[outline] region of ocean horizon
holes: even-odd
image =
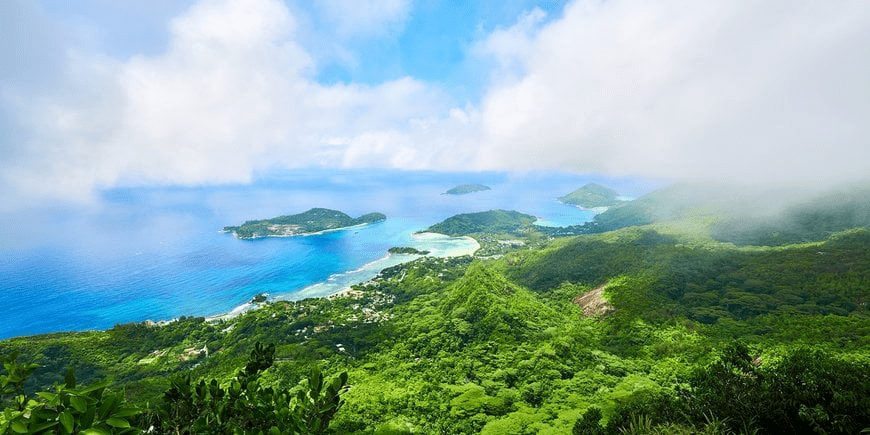
[[[323,296],[367,279],[403,259],[386,255],[393,245],[425,248],[434,242],[415,238],[415,233],[452,215],[501,208],[537,215],[543,224],[556,226],[573,225],[591,220],[595,213],[559,203],[554,199],[591,181],[603,182],[629,195],[642,193],[649,187],[640,182],[556,173],[509,174],[503,173],[449,173],[357,170],[337,171],[297,170],[262,177],[251,184],[201,187],[140,187],[118,188],[101,192],[95,204],[63,205],[43,210],[2,214],[5,229],[0,243],[0,287],[5,301],[0,308],[0,338],[55,332],[109,329],[119,323],[168,320],[182,316],[214,316],[240,309],[258,292],[282,299]],[[221,231],[224,226],[237,225],[245,221],[299,213],[315,207],[336,209],[355,217],[371,212],[383,212],[388,218],[383,222],[315,235],[241,240]],[[492,190],[462,195],[443,195],[448,188],[467,183],[487,184]],[[443,238],[439,250],[463,249],[462,242]]]

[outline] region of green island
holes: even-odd
[[[496,210],[482,212],[459,214],[451,217],[426,229],[425,232],[432,232],[455,236],[469,235],[477,233],[492,233],[515,232],[523,228],[528,228],[538,219],[534,216],[514,211]]]
[[[524,434],[629,434],[860,433],[870,424],[870,196],[829,194],[795,205],[776,217],[736,213],[732,207],[712,207],[709,192],[688,196],[686,186],[674,186],[609,209],[587,224],[559,229],[535,226],[533,216],[502,210],[455,216],[430,228],[478,238],[482,247],[474,256],[447,258],[424,257],[383,270],[377,277],[335,297],[271,302],[233,318],[212,319],[183,317],[172,322],[123,324],[106,331],[58,333],[0,341],[3,433],[86,433],[139,433],[153,426],[153,433],[301,433],[380,434],[443,433]]]
[[[589,183],[570,193],[558,198],[560,202],[570,205],[573,205],[588,209],[613,206],[624,202],[619,199],[619,193],[612,189],[595,183]]]
[[[392,247],[388,249],[388,253],[393,254],[398,254],[421,255],[427,255],[431,252],[427,250],[419,250],[415,248],[411,247]]]
[[[335,230],[383,221],[387,217],[381,213],[369,213],[354,219],[340,211],[322,208],[313,208],[300,214],[276,217],[271,219],[245,221],[241,226],[226,226],[223,230],[241,239],[248,239],[266,237],[276,237],[312,234],[330,230]]]
[[[445,194],[452,195],[462,195],[481,191],[492,190],[489,186],[478,184],[462,184],[450,189],[445,192]]]

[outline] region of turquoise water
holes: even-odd
[[[532,213],[552,225],[571,225],[591,220],[593,213],[560,204],[554,198],[594,179],[562,174],[456,174],[383,171],[332,171],[328,173],[314,170],[272,174],[246,186],[139,188],[115,189],[103,192],[93,205],[43,207],[2,215],[3,232],[0,241],[0,290],[4,299],[0,309],[0,338],[57,331],[103,329],[125,322],[169,319],[183,315],[210,316],[232,311],[260,292],[288,298],[325,295],[353,282],[363,281],[394,261],[384,257],[391,246],[426,246],[436,241],[415,239],[413,233],[455,214],[500,208]],[[219,229],[248,220],[302,212],[314,206],[341,210],[354,217],[376,211],[387,214],[386,222],[313,236],[238,240]],[[489,184],[494,190],[459,196],[440,194],[462,182]],[[629,194],[637,194],[643,186],[609,179],[609,183]],[[464,243],[441,240],[445,249],[455,248]]]

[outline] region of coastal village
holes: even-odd
[[[207,319],[190,317],[158,322],[148,321],[141,323],[149,328],[158,328],[173,326],[180,322],[201,322],[210,326],[224,336],[251,322],[272,324],[282,322],[289,325],[288,340],[301,345],[319,336],[362,327],[371,327],[390,321],[394,316],[389,310],[396,302],[397,296],[382,290],[393,286],[410,274],[434,281],[452,280],[456,278],[455,265],[472,261],[469,256],[444,258],[426,257],[385,269],[371,280],[351,287],[324,298],[311,298],[295,301],[268,301],[261,294],[254,298],[253,308],[236,316],[221,316]],[[197,340],[195,334],[170,348],[156,349],[137,361],[141,366],[175,361],[179,363],[200,361],[224,350],[217,345],[221,340]],[[333,352],[353,357],[346,344],[337,342],[329,344]],[[287,361],[292,359],[279,353],[276,361]]]

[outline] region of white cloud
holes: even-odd
[[[520,16],[516,24],[506,29],[497,29],[471,49],[478,56],[491,56],[498,62],[492,78],[496,85],[517,80],[527,72],[525,68],[526,60],[532,55],[534,34],[540,29],[540,25],[547,15],[541,10],[537,8]]]
[[[481,45],[500,58],[514,46],[524,75],[516,79],[496,80],[482,102],[483,146],[477,162],[481,168],[556,168],[579,171],[699,178],[745,177],[760,180],[785,180],[803,177],[858,176],[870,170],[870,123],[860,120],[870,116],[870,56],[865,49],[870,41],[870,16],[866,2],[695,2],[669,1],[635,2],[616,0],[605,2],[578,1],[566,8],[564,16],[533,33],[519,30],[495,33]],[[504,72],[509,79],[517,67]]]
[[[294,41],[295,20],[283,3],[273,0],[205,0],[172,21],[168,51],[154,56],[135,56],[123,62],[86,54],[70,57],[65,76],[51,78],[72,84],[46,93],[42,99],[5,98],[3,104],[28,134],[16,138],[10,146],[24,151],[22,156],[2,162],[3,200],[8,204],[16,197],[71,199],[89,196],[95,188],[124,184],[153,183],[182,184],[245,182],[258,170],[279,167],[374,165],[378,166],[405,165],[430,156],[415,148],[411,123],[450,108],[439,92],[409,77],[375,86],[343,85],[324,86],[311,79],[313,64],[309,55]]]
[[[279,0],[202,0],[172,22],[165,52],[115,60],[51,35],[59,26],[37,10],[12,11],[29,19],[30,26],[10,26],[10,41],[29,41],[26,50],[37,54],[0,78],[0,152],[0,202],[12,208],[20,198],[81,199],[101,187],[150,183],[183,184],[244,182],[258,171],[278,167],[398,167],[412,169],[547,169],[678,178],[747,178],[755,180],[839,179],[860,177],[870,171],[870,63],[870,4],[865,2],[803,3],[781,2],[579,1],[566,7],[563,17],[545,22],[537,9],[521,16],[515,26],[495,31],[472,48],[475,54],[497,60],[482,102],[457,108],[437,86],[408,77],[372,86],[352,84],[323,85],[314,78],[318,66],[309,46],[303,46],[305,24]],[[402,22],[408,3],[377,3],[385,8],[361,21],[348,34],[374,33],[379,24]],[[15,44],[0,44],[4,51],[26,59]]]

